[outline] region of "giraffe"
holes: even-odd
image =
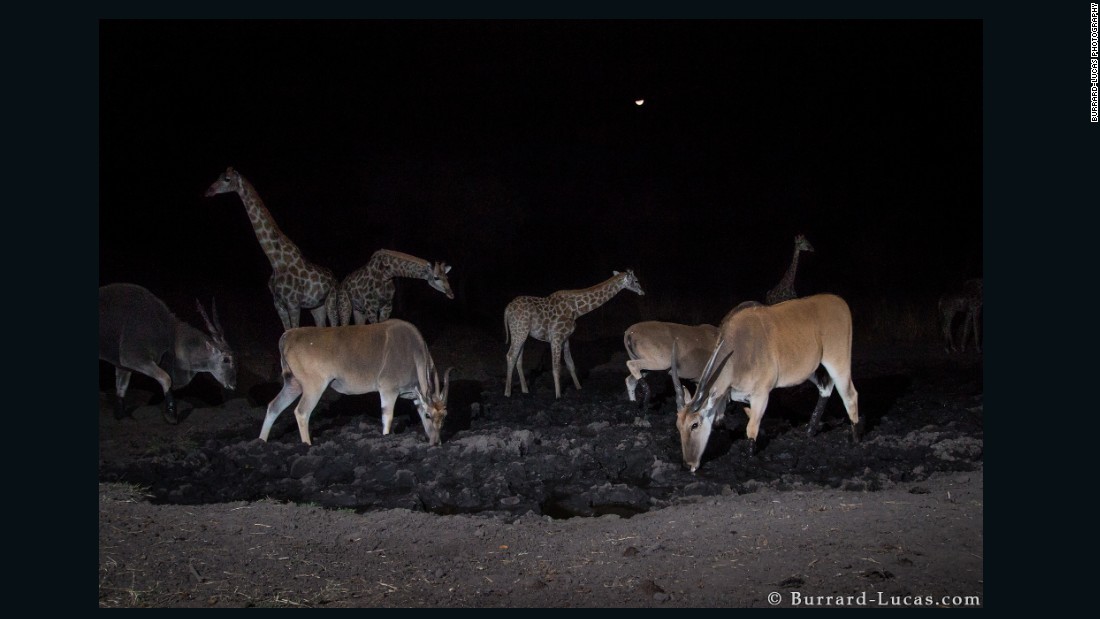
[[[267,284],[284,329],[297,328],[300,323],[300,311],[305,308],[311,313],[317,326],[325,327],[326,323],[326,311],[325,300],[336,286],[336,279],[331,270],[311,263],[305,259],[298,247],[280,230],[251,183],[232,167],[228,167],[223,175],[216,179],[205,192],[205,198],[232,192],[237,193],[245,207],[257,238],[272,267],[273,272]]]
[[[547,297],[519,296],[512,300],[505,309],[506,342],[512,340],[506,356],[507,364],[507,379],[504,396],[510,397],[513,371],[518,365],[520,386],[523,393],[528,393],[522,365],[523,346],[528,336],[550,343],[556,399],[561,397],[560,378],[560,364],[563,351],[565,362],[577,390],[581,389],[575,370],[568,339],[575,329],[575,322],[578,317],[601,306],[624,288],[641,295],[645,294],[632,269],[624,272],[613,271],[613,277],[589,288],[557,291]]]
[[[805,251],[812,252],[815,250],[803,234],[798,234],[794,240],[794,250],[792,260],[790,265],[783,277],[778,284],[767,293],[766,298],[766,304],[771,305],[797,297],[794,287],[794,283],[799,259],[800,252]]]
[[[978,318],[983,306],[983,283],[981,278],[967,280],[960,289],[946,294],[941,297],[938,304],[945,349],[946,352],[964,352],[968,335],[973,334],[975,348],[977,352],[981,352],[981,340],[980,325]],[[961,341],[957,347],[953,335],[953,327],[954,319],[959,313],[963,313],[963,319]]]
[[[380,249],[373,254],[367,264],[348,275],[337,287],[336,292],[329,296],[327,312],[334,327],[349,325],[354,314],[355,324],[360,325],[366,322],[375,323],[387,320],[391,314],[395,289],[393,277],[406,277],[426,280],[431,287],[443,293],[450,299],[454,298],[447,275],[452,267],[442,262],[433,263],[411,255],[392,250]]]

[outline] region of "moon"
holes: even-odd
[[[633,102],[638,106],[642,106],[644,103],[644,99],[638,99]]]

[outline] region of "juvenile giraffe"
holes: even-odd
[[[522,365],[523,346],[528,336],[550,343],[555,391],[555,397],[560,398],[560,366],[563,349],[565,362],[577,390],[581,389],[575,370],[568,339],[574,331],[576,318],[601,306],[624,288],[641,295],[645,294],[633,272],[629,270],[623,272],[613,271],[613,277],[599,284],[585,289],[556,291],[547,297],[519,296],[509,303],[505,310],[506,343],[512,340],[507,355],[507,379],[504,396],[510,397],[513,371],[518,365],[520,386],[523,393],[528,393]]]
[[[317,326],[325,327],[326,323],[326,313],[325,300],[336,286],[336,280],[331,270],[311,263],[305,259],[300,250],[278,227],[251,183],[232,167],[228,167],[225,173],[212,183],[204,195],[210,197],[220,194],[234,192],[238,194],[245,207],[257,238],[273,269],[268,285],[284,330],[298,327],[300,322],[300,310],[305,309],[310,311]]]
[[[803,234],[799,234],[795,237],[794,244],[794,250],[792,260],[790,265],[783,277],[778,284],[767,293],[765,301],[769,306],[786,300],[793,299],[797,297],[794,287],[794,283],[799,259],[800,252],[805,251],[812,252],[815,250]]]
[[[982,312],[983,300],[983,286],[982,279],[978,278],[966,281],[959,290],[945,294],[940,298],[938,306],[940,315],[945,348],[947,352],[965,351],[968,334],[973,334],[976,351],[981,352],[981,337],[978,316]],[[963,314],[962,334],[960,343],[957,347],[953,335],[953,323],[955,318],[959,313]]]
[[[366,322],[375,323],[387,320],[391,313],[395,288],[393,277],[424,279],[433,288],[443,293],[450,299],[454,298],[447,275],[452,267],[442,262],[433,263],[411,255],[381,248],[373,254],[367,264],[348,275],[337,287],[336,292],[328,298],[327,311],[333,326],[349,325],[353,315],[355,324],[360,325]]]

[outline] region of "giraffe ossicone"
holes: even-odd
[[[639,295],[645,294],[637,278],[631,269],[624,272],[613,271],[612,277],[589,288],[573,290],[560,290],[546,297],[524,296],[517,297],[507,305],[504,314],[506,341],[510,345],[506,355],[507,369],[505,396],[510,398],[513,370],[518,367],[520,386],[523,393],[528,393],[522,362],[523,345],[529,336],[550,344],[556,399],[561,397],[560,376],[560,364],[563,356],[577,391],[581,389],[572,358],[568,339],[575,329],[576,318],[601,306],[622,290],[630,290]]]

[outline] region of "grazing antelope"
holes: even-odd
[[[528,336],[550,343],[555,393],[555,398],[560,398],[560,365],[563,352],[565,362],[577,390],[581,389],[575,370],[568,339],[575,329],[577,318],[601,306],[623,289],[630,290],[640,295],[645,294],[632,270],[623,272],[613,271],[613,277],[586,289],[556,291],[547,297],[522,296],[514,298],[506,307],[504,314],[507,344],[510,339],[511,343],[506,355],[507,377],[504,396],[510,397],[513,371],[518,365],[520,386],[523,393],[528,393],[522,365],[523,346]]]
[[[630,374],[625,379],[629,401],[636,401],[635,391],[640,382],[645,393],[643,399],[648,400],[648,388],[643,379],[645,371],[668,371],[672,365],[671,358],[675,351],[680,377],[693,380],[698,378],[714,347],[718,334],[717,327],[707,324],[693,326],[661,321],[643,321],[630,326],[624,333],[624,346],[630,359],[625,363]]]
[[[684,462],[693,473],[699,467],[720,403],[723,407],[726,400],[747,403],[746,412],[748,419],[746,430],[750,455],[754,453],[761,420],[772,389],[797,385],[808,380],[817,386],[820,394],[807,431],[811,436],[816,434],[827,400],[836,386],[851,421],[853,439],[859,441],[858,394],[851,380],[852,321],[849,307],[842,298],[830,294],[818,294],[769,306],[738,306],[724,318],[719,328],[718,340],[699,379],[699,387],[694,396],[679,384],[677,373],[672,372],[678,410],[676,425],[680,434]],[[823,366],[828,376],[816,374],[818,366]]]
[[[380,323],[337,327],[301,327],[285,331],[279,340],[283,385],[278,395],[269,403],[259,438],[266,441],[274,421],[297,397],[302,396],[294,411],[302,442],[312,444],[307,421],[326,388],[330,386],[339,393],[352,395],[378,392],[381,400],[383,435],[390,434],[395,405],[398,397],[414,400],[430,445],[439,445],[441,428],[447,414],[446,406],[451,368],[446,371],[441,391],[433,360],[422,335],[414,325],[398,319],[392,319]]]
[[[159,298],[143,287],[127,283],[116,283],[99,287],[99,359],[115,365],[116,383],[116,418],[126,418],[125,397],[133,370],[150,377],[160,383],[164,396],[164,419],[170,423],[178,423],[172,390],[184,387],[200,372],[210,372],[226,389],[235,389],[236,369],[233,353],[225,339],[215,306],[212,301],[213,323],[207,316],[201,304],[197,301],[198,310],[205,322],[209,335],[178,319]]]
[[[965,352],[968,335],[972,334],[976,351],[981,352],[981,331],[978,317],[983,307],[983,287],[982,278],[967,280],[960,289],[946,294],[939,299],[938,306],[945,348],[945,352]],[[953,336],[955,318],[959,313],[963,313],[961,341],[957,346]]]

